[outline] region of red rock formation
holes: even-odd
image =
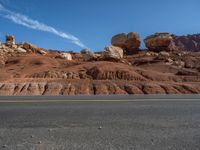
[[[11,46],[15,45],[15,39],[13,35],[6,35],[6,46],[13,47]]]
[[[107,46],[107,48],[106,46],[102,55],[102,59],[105,60],[116,60],[117,61],[122,59],[123,57],[123,49],[119,48],[121,47],[111,46]]]
[[[146,39],[144,41],[146,46],[149,50],[157,52],[162,51],[169,51],[176,50],[176,48],[173,42],[173,38],[172,37],[170,34],[171,33],[154,33],[156,34],[146,37]]]
[[[22,44],[22,46],[27,52],[32,53],[38,53],[44,55],[46,54],[46,51],[44,49],[40,48],[37,47],[30,43],[26,42]]]
[[[200,52],[170,51],[169,52],[163,51],[159,52],[145,51],[139,51],[137,54],[123,57],[123,50],[119,47],[116,49],[120,49],[120,53],[112,49],[114,46],[106,51],[112,54],[107,55],[105,60],[103,57],[105,52],[94,53],[92,61],[85,61],[85,54],[77,53],[70,53],[74,59],[70,61],[63,59],[58,59],[55,57],[62,52],[58,51],[45,51],[47,55],[42,55],[29,44],[25,44],[24,49],[32,51],[20,53],[16,49],[18,48],[8,47],[0,49],[0,95],[78,95],[82,94],[86,95],[109,94],[187,94],[193,94],[200,93]],[[117,61],[111,61],[113,55],[118,57]],[[15,44],[21,49],[22,44]]]
[[[200,51],[200,34],[192,34],[194,35],[180,36],[172,35],[173,39],[174,42],[176,46],[179,50],[192,51]]]
[[[133,54],[138,52],[141,42],[141,40],[138,34],[134,32],[130,32],[129,34],[125,34],[125,33],[118,34],[112,37],[112,42],[111,40],[112,45],[120,47],[123,49],[125,54]]]

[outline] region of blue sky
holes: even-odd
[[[200,33],[200,0],[0,0],[0,4],[9,11],[5,12],[0,11],[0,40],[4,42],[4,34],[12,34],[16,36],[16,41],[29,41],[38,46],[50,49],[67,50],[73,50],[77,51],[81,50],[80,43],[85,45],[92,50],[102,50],[105,46],[110,44],[111,37],[115,34],[125,32],[132,32],[130,31],[138,32],[143,39],[148,35],[158,32],[170,32],[178,35]],[[21,15],[26,16],[32,21],[39,21],[37,22],[47,25],[44,27],[51,27],[57,31],[55,32],[48,32],[26,27],[15,22],[10,19],[3,17],[7,12],[14,14],[18,13]],[[61,33],[65,33],[65,37],[69,34],[73,36],[73,40],[67,39],[59,35]],[[79,46],[74,42],[80,42]]]

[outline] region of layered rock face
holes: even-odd
[[[176,50],[176,46],[174,45],[173,38],[170,34],[171,33],[156,33],[150,36],[146,37],[144,41],[146,46],[149,50],[157,52],[162,51],[169,51]]]
[[[124,51],[124,53],[129,55],[132,54],[137,53],[139,49],[141,42],[141,40],[138,34],[134,32],[131,32],[127,34],[125,33],[118,34],[112,37],[112,39],[111,44],[115,46],[121,47]]]
[[[131,55],[124,55],[124,49],[117,46],[107,46],[102,52],[94,52],[92,53],[85,50],[80,53],[70,52],[66,53],[59,51],[53,51],[38,48],[30,43],[17,43],[11,47],[4,44],[0,48],[0,95],[76,95],[121,94],[200,94],[200,52],[191,52],[180,50],[170,51],[169,48],[170,35],[163,33],[165,34],[154,35],[153,37],[149,37],[149,43],[153,43],[151,51],[138,51],[137,54]]]
[[[172,35],[173,39],[174,42],[176,46],[179,50],[192,51],[200,51],[200,34],[193,34],[195,35],[180,36]]]

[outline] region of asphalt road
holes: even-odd
[[[197,95],[193,97],[188,95],[176,99],[169,96],[145,97],[122,97],[118,98],[114,97],[94,98],[80,96],[75,98],[56,97],[52,98],[44,97],[0,97],[0,149],[4,150],[200,150],[200,101]],[[42,100],[39,104],[38,100]]]

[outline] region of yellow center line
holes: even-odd
[[[199,99],[131,99],[129,100],[0,100],[0,103],[49,103],[64,102],[162,102],[167,101],[171,102],[175,101],[173,102],[180,101],[200,101]]]

